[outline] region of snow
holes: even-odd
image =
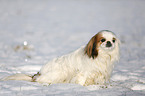
[[[145,34],[144,30],[145,26],[145,0],[79,0],[15,0],[1,0],[0,3],[0,78],[11,75],[17,73],[33,74],[38,72],[43,64],[44,64],[51,59],[68,53],[75,50],[81,46],[87,43],[92,36],[101,30],[110,30],[114,32],[121,40],[120,53],[121,53],[120,62],[116,64],[115,68],[112,75],[110,82],[104,85],[91,85],[86,87],[75,84],[65,84],[43,85],[35,82],[17,81],[0,81],[0,96],[29,96],[27,95],[36,96],[100,96],[145,96],[145,43],[144,45],[145,38]]]

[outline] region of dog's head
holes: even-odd
[[[91,58],[91,57],[94,58],[98,56],[99,55],[98,51],[101,50],[102,50],[106,52],[110,52],[114,50],[115,50],[116,46],[117,48],[120,41],[118,40],[120,39],[117,39],[116,35],[112,32],[108,30],[103,30],[101,31],[91,38],[91,39],[87,45],[85,49],[85,53]]]

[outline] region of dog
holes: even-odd
[[[62,57],[55,58],[44,65],[38,73],[33,75],[19,74],[12,75],[5,78],[2,80],[22,80],[34,82],[45,83],[49,84],[64,83],[72,83],[79,84],[83,86],[98,84],[100,85],[105,83],[108,81],[109,81],[111,74],[113,70],[115,61],[119,61],[120,56],[119,55],[119,47],[120,41],[113,32],[112,32],[108,30],[102,30],[92,37],[86,46],[83,46],[78,49],[75,51],[66,55],[60,56]]]

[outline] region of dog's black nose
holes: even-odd
[[[110,41],[107,41],[106,47],[111,47],[112,45]]]

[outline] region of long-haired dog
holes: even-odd
[[[32,76],[23,74],[18,74],[6,77],[2,80],[24,80],[33,82],[46,83],[50,84],[63,83],[74,83],[79,84],[85,86],[95,84],[103,84],[107,81],[108,81],[112,72],[114,66],[114,62],[119,60],[119,40],[115,35],[115,34],[108,30],[103,30],[101,31],[91,38],[87,45],[81,47],[75,51],[71,53],[54,59],[50,61],[41,68],[40,72]]]

